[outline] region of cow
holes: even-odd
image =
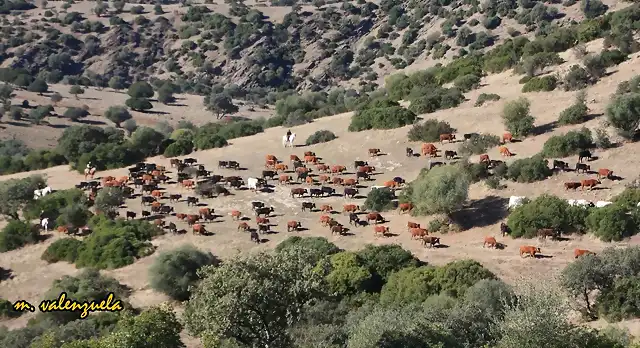
[[[175,223],[171,222],[166,226],[167,227],[165,228],[169,230],[169,231],[173,233],[177,233],[177,227]]]
[[[484,249],[488,244],[489,247],[494,248],[497,246],[497,242],[495,238],[495,237],[490,236],[486,236],[484,239],[483,246]]]
[[[268,161],[277,161],[277,159],[275,155],[271,155],[269,154],[265,156],[265,160]]]
[[[564,171],[569,168],[569,164],[563,161],[555,160],[553,162],[553,170],[558,169],[562,171]]]
[[[541,249],[537,247],[533,246],[520,246],[519,250],[520,256],[521,257],[528,255],[532,257],[535,257],[537,253],[538,254],[541,253]]]
[[[591,170],[590,165],[585,164],[581,163],[576,163],[575,170],[575,171],[579,173],[581,171],[585,173]]]
[[[259,225],[263,225],[271,223],[269,222],[271,221],[267,218],[261,217],[256,217],[256,223]]]
[[[337,223],[333,226],[331,226],[331,230],[332,234],[338,234],[342,235],[344,232],[344,227],[336,222]]]
[[[458,154],[457,153],[456,151],[448,150],[446,150],[445,153],[445,159],[452,159],[456,158]]]
[[[354,198],[359,192],[359,190],[354,188],[345,188],[343,192],[344,197],[347,198]]]
[[[232,216],[232,220],[239,220],[241,218],[242,214],[240,211],[236,210],[232,210],[230,214]]]
[[[297,172],[296,182],[299,182],[304,180],[308,177],[308,173],[306,172],[299,172],[298,174]]]
[[[315,181],[314,180],[311,176],[307,176],[305,179],[305,182],[309,185],[314,185]]]
[[[356,179],[359,180],[361,178],[365,180],[371,180],[369,174],[365,172],[357,172],[356,175]]]
[[[582,163],[583,158],[584,159],[587,159],[587,161],[591,161],[592,159],[592,155],[590,151],[586,150],[582,150],[581,152],[580,150],[578,157],[579,157],[578,162],[578,163]]]
[[[602,168],[598,170],[598,179],[604,178],[609,179],[610,179],[613,174],[613,171],[610,170],[605,168]]]
[[[189,166],[191,166],[197,163],[197,159],[193,158],[187,158],[183,160],[183,163]]]
[[[407,222],[407,231],[409,231],[413,228],[420,228],[420,224],[419,223],[411,222]]]
[[[357,214],[355,213],[350,213],[349,216],[349,223],[350,225],[354,225],[356,226],[360,225],[360,220]]]
[[[428,236],[428,232],[426,229],[420,228],[411,228],[410,231],[412,240],[413,239],[418,239]]]
[[[325,212],[330,213],[333,211],[333,207],[329,205],[322,205],[320,209],[321,212]]]
[[[500,225],[500,231],[503,237],[505,237],[508,233],[509,235],[511,231],[510,229],[506,223],[502,222]]]
[[[146,218],[151,216],[151,212],[144,210],[142,210],[141,214],[142,218]]]
[[[537,235],[539,239],[544,240],[548,237],[552,239],[556,239],[559,237],[559,233],[555,230],[551,228],[546,228],[544,229],[540,229],[537,231]]]
[[[214,213],[214,209],[206,207],[203,207],[198,210],[199,215],[202,217],[206,215],[210,215],[210,214]]]
[[[368,166],[364,166],[358,167],[358,172],[373,173],[371,172],[375,171],[375,167],[367,165]]]
[[[389,233],[389,227],[383,226],[374,226],[374,236],[376,236],[379,234],[383,236],[384,237],[386,237],[387,233]]]
[[[399,204],[399,213],[401,214],[406,212],[410,212],[414,207],[412,203],[403,203]]]
[[[276,164],[275,169],[277,171],[286,171],[288,170],[288,166],[286,164],[280,163],[278,164]]]
[[[196,183],[192,180],[184,180],[181,182],[183,187],[188,188],[193,188],[195,184]]]
[[[199,234],[204,235],[206,231],[204,226],[200,224],[194,224],[192,228],[193,234]]]
[[[304,156],[316,156],[315,152],[309,151],[305,151],[304,154]]]
[[[307,192],[307,190],[303,188],[293,188],[295,189],[291,189],[291,197],[294,198],[296,194],[297,195],[302,198]]]
[[[517,207],[525,203],[526,197],[522,196],[510,196],[508,205],[508,209],[512,209]]]
[[[170,202],[178,202],[182,197],[182,195],[178,194],[170,194],[169,199]]]
[[[270,226],[267,224],[262,224],[258,225],[258,232],[261,233],[266,233],[270,232]]]
[[[300,162],[300,160],[298,156],[293,154],[291,155],[290,156],[290,162]]]
[[[331,166],[331,173],[337,174],[335,173],[341,173],[345,171],[346,169],[346,167],[341,165],[333,165],[335,166]]]
[[[275,166],[277,163],[276,161],[272,160],[267,160],[265,164],[265,168],[275,168]]]
[[[479,161],[481,163],[488,163],[490,162],[490,158],[489,158],[488,154],[482,154],[481,156],[480,154]]]
[[[606,201],[598,201],[594,204],[596,205],[594,206],[599,208],[607,206],[613,203],[614,202]]]
[[[287,224],[287,230],[288,232],[293,231],[299,231],[299,230],[301,227],[301,223],[297,221],[289,221]]]
[[[154,190],[151,192],[151,196],[154,197],[159,198],[163,197],[163,192],[158,190]]]
[[[252,231],[250,235],[250,240],[256,242],[256,244],[260,244],[261,241],[258,233],[254,231]]]
[[[274,208],[272,207],[265,207],[257,209],[256,208],[255,214],[257,215],[255,216],[265,215],[265,217],[268,217],[273,211],[274,213]]]
[[[513,141],[513,137],[511,133],[507,132],[505,132],[502,137],[502,143],[511,142]]]
[[[322,186],[321,189],[324,197],[324,194],[328,194],[326,195],[331,196],[336,193],[334,188]]]
[[[259,189],[263,185],[263,181],[261,180],[262,179],[249,177],[247,180],[247,186],[250,190],[255,191]]]
[[[449,142],[453,142],[456,138],[454,134],[448,133],[446,134],[441,134],[439,137],[440,143],[442,144],[444,140],[447,140]]]
[[[177,219],[182,221],[183,220],[187,217],[187,214],[181,213],[177,213],[176,216]]]
[[[385,188],[394,189],[398,186],[398,183],[392,180],[388,181],[385,181],[383,184],[383,185]]]
[[[304,158],[303,162],[308,163],[310,163],[317,164],[318,160],[316,156],[304,156]]]
[[[279,174],[275,171],[267,170],[263,170],[265,171],[262,171],[262,178],[265,179],[269,178],[270,179],[272,180]]]
[[[169,214],[174,211],[174,208],[170,206],[164,206],[160,207],[160,213],[163,214]]]
[[[581,190],[584,190],[585,187],[589,187],[589,190],[592,190],[596,185],[601,184],[601,181],[596,179],[584,179],[586,180],[581,180]]]
[[[368,166],[368,162],[364,161],[361,161],[358,160],[354,161],[354,170],[357,170],[359,167],[364,166]]]
[[[332,183],[335,185],[342,185],[343,183],[343,179],[339,177],[335,177],[332,179]]]
[[[152,202],[156,202],[156,199],[154,197],[148,196],[142,196],[141,199],[141,205],[148,205],[154,203]]]
[[[251,202],[252,208],[255,212],[256,209],[265,207],[265,203],[260,201],[253,201]]]
[[[502,156],[509,157],[513,155],[507,147],[503,146],[501,146],[500,148],[499,146],[499,151]]]
[[[187,199],[187,206],[193,205],[197,205],[199,201],[199,199],[195,197],[188,196]]]
[[[583,249],[579,249],[577,247],[574,251],[574,258],[576,259],[580,257],[581,256],[590,254],[592,255],[596,255],[596,254],[588,250]]]
[[[320,172],[325,173],[329,172],[331,170],[329,166],[324,164],[318,164],[317,166],[316,164],[316,169]]]
[[[581,186],[581,183],[579,182],[567,182],[565,183],[564,184],[565,190],[575,190]]]
[[[406,156],[409,157],[413,157],[414,153],[413,149],[408,147],[407,147],[405,151],[406,152]]]
[[[323,196],[323,193],[321,189],[314,188],[310,188],[312,189],[309,189],[309,193],[310,197],[319,197]]]
[[[165,223],[165,221],[160,218],[154,220],[154,225],[158,226],[159,227],[164,227]]]
[[[374,212],[367,214],[367,222],[370,221],[375,221],[376,224],[381,223],[385,221],[383,217],[379,213],[375,212]]]
[[[126,214],[126,219],[128,220],[130,218],[135,219],[137,214],[136,213],[131,211],[127,211]]]
[[[437,155],[437,149],[433,144],[429,143],[423,143],[421,147],[421,153],[423,156],[427,156],[436,157]]]
[[[369,151],[368,152],[371,157],[373,157],[378,156],[381,151],[380,149],[375,148],[371,148],[367,150]]]
[[[360,207],[356,205],[352,204],[348,204],[350,205],[344,205],[343,208],[343,212],[357,212],[355,211],[360,210]]]
[[[237,229],[239,231],[246,231],[250,230],[250,226],[245,222],[240,222]]]
[[[425,236],[423,237],[422,238],[422,245],[426,247],[427,245],[431,248],[436,245],[436,244],[441,245],[439,237],[429,236]]]
[[[240,167],[240,166],[239,162],[235,161],[228,161],[227,168],[230,169],[239,169]]]
[[[322,225],[323,226],[327,226],[328,224],[332,219],[330,216],[326,215],[322,215],[319,220],[319,221]]]
[[[199,219],[199,216],[195,215],[187,215],[186,220],[187,218],[187,223],[189,226],[193,226]]]
[[[301,206],[301,209],[303,212],[307,210],[314,211],[312,210],[317,208],[316,207],[315,203],[311,202],[303,202]]]

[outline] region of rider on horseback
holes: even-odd
[[[288,130],[286,134],[287,143],[288,142],[289,142],[291,138],[291,134],[292,134],[290,130]]]

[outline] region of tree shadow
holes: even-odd
[[[70,127],[69,125],[63,124],[49,124],[49,127],[56,129],[65,129]]]
[[[509,214],[505,208],[508,202],[507,198],[495,196],[489,196],[481,199],[472,201],[469,205],[461,210],[451,214],[451,218],[460,225],[463,230],[467,230],[476,227],[483,227],[495,224],[504,219]]]
[[[86,124],[91,125],[99,126],[100,125],[106,125],[106,123],[102,121],[96,120],[89,120],[83,119],[85,120],[79,120],[78,123]]]
[[[544,134],[553,130],[557,127],[557,121],[553,121],[553,122],[546,123],[535,127],[532,131],[533,136],[534,135],[540,135]]]
[[[14,277],[13,272],[11,269],[7,269],[0,267],[0,281],[8,280],[13,278]]]
[[[170,112],[159,111],[147,110],[143,110],[141,111],[137,111],[145,114],[162,115],[168,115],[169,113]]]

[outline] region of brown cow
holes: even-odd
[[[399,205],[399,210],[400,214],[404,213],[405,212],[410,212],[414,207],[412,203],[402,203],[400,204]]]
[[[265,168],[275,168],[275,166],[277,163],[276,161],[272,160],[267,160],[265,163]]]
[[[371,166],[362,166],[358,167],[358,172],[373,173],[371,172],[375,171],[375,167]]]
[[[502,137],[502,143],[511,142],[513,141],[513,137],[511,133],[507,132],[505,132]]]
[[[129,177],[127,176],[123,176],[118,179],[120,182],[124,182],[125,183],[129,181]]]
[[[596,254],[588,250],[582,249],[578,249],[577,247],[574,251],[574,258],[576,258],[576,259],[581,256],[589,254],[594,255]]]
[[[241,218],[242,214],[240,211],[236,210],[232,210],[231,213],[232,219],[235,220],[239,220]]]
[[[345,171],[346,169],[346,167],[341,165],[333,165],[335,166],[331,166],[331,172],[334,173],[341,173]]]
[[[160,227],[164,226],[165,222],[165,221],[159,218],[154,220],[154,224],[157,226],[161,226]]]
[[[350,179],[346,179],[343,181],[343,185],[348,186],[352,186],[357,185],[358,182],[357,179],[349,178]]]
[[[269,224],[270,222],[271,221],[267,218],[263,217],[256,217],[256,223],[260,225]]]
[[[116,179],[115,177],[111,176],[105,176],[107,177],[103,177],[102,180],[103,183],[111,181]]]
[[[314,181],[313,177],[307,176],[305,180],[305,182],[309,185],[313,185],[315,181]]]
[[[450,134],[451,133],[447,134],[441,134],[439,137],[441,145],[445,139],[450,142],[451,142],[456,139],[454,134]]]
[[[584,190],[585,187],[589,187],[589,190],[592,190],[596,185],[601,184],[600,180],[594,179],[584,179],[586,180],[581,180],[581,190]]]
[[[330,167],[328,165],[322,164],[318,164],[317,166],[316,164],[316,168],[319,172],[323,172],[325,173],[329,171],[330,171]]]
[[[360,209],[360,207],[353,204],[348,204],[350,205],[344,205],[343,208],[343,212],[355,212]]]
[[[320,222],[323,226],[327,226],[332,219],[330,216],[326,215],[322,215],[319,220]]]
[[[290,182],[292,179],[292,177],[288,175],[281,175],[279,178],[279,183],[281,184],[285,183],[285,184]]]
[[[343,179],[339,177],[335,177],[332,179],[332,183],[335,185],[342,185],[343,183]]]
[[[306,192],[306,189],[302,188],[294,188],[292,189],[291,190],[291,197],[293,197],[296,195],[303,197]]]
[[[247,231],[251,228],[250,227],[246,222],[243,222],[239,223],[238,227],[238,231],[242,230],[243,231]]]
[[[391,180],[389,181],[385,181],[383,184],[384,187],[389,188],[397,188],[398,184],[396,181]]]
[[[304,162],[307,163],[317,163],[317,157],[315,156],[305,156],[304,158]]]
[[[507,147],[503,146],[501,146],[500,148],[499,146],[499,151],[502,156],[509,157],[513,155]]]
[[[305,167],[299,167],[297,168],[296,169],[296,173],[300,174],[304,173],[308,173],[309,172],[309,168]]]
[[[490,162],[490,160],[488,154],[482,154],[484,155],[480,155],[480,163],[485,162]]]
[[[189,214],[191,215],[187,215],[186,220],[187,218],[187,224],[190,226],[194,225],[199,219],[200,217],[197,215],[193,215]]]
[[[543,229],[539,229],[537,232],[537,236],[542,240],[546,240],[547,237],[552,237],[550,238],[555,239],[559,236],[558,235],[554,229],[550,228],[547,228]]]
[[[421,147],[421,152],[423,156],[433,156],[433,157],[437,156],[437,149],[433,144],[429,143],[423,143]]]
[[[370,221],[374,220],[376,224],[382,222],[384,222],[384,218],[380,214],[376,212],[372,212],[367,215],[367,222]]]
[[[428,233],[427,229],[419,228],[411,228],[410,231],[412,237],[410,238],[414,239],[418,239],[428,235]]]
[[[407,222],[407,231],[409,231],[413,228],[420,228],[420,224],[419,223],[411,222]]]
[[[426,247],[427,245],[431,248],[437,244],[440,245],[440,239],[439,237],[429,236],[425,236],[423,237],[422,238],[422,244]]]
[[[289,221],[287,224],[287,230],[288,232],[293,231],[299,231],[299,228],[301,228],[301,223],[297,221],[293,220],[294,221]]]
[[[579,182],[568,182],[564,183],[565,190],[569,190],[570,189],[575,190],[580,187],[581,187],[581,183]]]
[[[201,217],[206,216],[204,215],[209,215],[213,213],[213,210],[209,208],[205,207],[199,209],[199,213]]]
[[[288,166],[284,164],[280,163],[281,164],[276,164],[275,166],[275,170],[278,171],[286,171],[288,170]]]
[[[605,178],[609,179],[613,173],[614,172],[608,169],[602,168],[598,170],[598,179]]]
[[[296,155],[292,155],[294,154],[290,155],[290,161],[293,162],[299,162],[300,160],[298,156]]]
[[[339,224],[334,224],[336,225],[331,226],[331,230],[332,234],[338,234],[342,235],[344,233],[344,229],[343,225]]]
[[[541,249],[537,247],[533,246],[520,246],[520,256],[523,257],[523,255],[528,255],[532,257],[535,257],[535,255],[541,253]]]
[[[68,234],[69,231],[67,227],[65,226],[58,226],[57,229],[58,232]]]
[[[163,173],[161,171],[157,170],[153,170],[151,173],[152,176],[155,177],[159,176]]]
[[[322,205],[321,210],[321,212],[327,212],[329,213],[333,211],[333,207],[329,205]]]
[[[162,206],[162,203],[155,201],[151,204],[152,208],[156,208],[156,209]]]
[[[179,220],[184,220],[187,216],[187,214],[181,213],[177,213],[176,216]]]
[[[206,231],[204,226],[200,224],[197,224],[193,225],[193,234],[199,234],[203,235]]]
[[[497,242],[495,238],[495,237],[490,236],[486,236],[484,239],[483,248],[487,246],[494,248],[497,246]]]
[[[266,161],[272,161],[277,162],[277,159],[275,155],[266,155],[265,158]]]
[[[183,180],[182,182],[182,186],[184,186],[186,188],[191,188],[195,185],[194,184],[193,180]]]
[[[315,152],[310,151],[306,151],[305,153],[304,151],[304,156],[316,156]]]
[[[157,190],[153,190],[151,193],[152,196],[155,197],[159,198],[163,196],[164,193],[161,191]]]
[[[330,179],[330,177],[326,175],[321,175],[318,177],[318,181],[322,183],[328,182]]]
[[[376,236],[379,234],[380,234],[384,237],[386,237],[387,233],[389,233],[389,227],[383,226],[374,226],[374,236]]]
[[[381,151],[380,149],[374,148],[370,148],[368,151],[368,152],[371,157],[378,156],[378,155]]]

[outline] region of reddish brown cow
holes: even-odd
[[[503,146],[501,146],[500,148],[499,146],[499,151],[502,156],[509,157],[513,155],[507,147]]]
[[[374,236],[376,236],[379,234],[381,234],[384,238],[388,232],[389,234],[389,227],[383,226],[374,226]]]
[[[423,156],[437,156],[437,149],[433,144],[429,143],[423,143],[421,147],[421,152]]]
[[[309,185],[313,185],[315,181],[314,181],[313,177],[309,176],[305,179],[305,182]]]
[[[165,222],[161,219],[159,218],[154,220],[154,224],[157,226],[164,226]]]
[[[427,244],[430,248],[437,244],[440,245],[440,238],[438,237],[429,236],[425,236],[423,237],[422,238],[422,243],[426,248]]]
[[[451,142],[454,140],[455,140],[455,136],[456,135],[448,133],[450,134],[441,134],[439,137],[440,143],[442,144],[444,140]]]
[[[521,258],[522,257],[525,255],[528,255],[532,257],[535,257],[536,253],[541,253],[541,249],[537,247],[533,246],[520,246],[519,250]]]
[[[564,183],[565,190],[569,190],[570,189],[575,190],[580,187],[581,187],[581,183],[579,182],[568,182]]]
[[[350,179],[346,179],[343,181],[343,185],[348,186],[353,186],[357,184],[358,183],[357,179],[349,178]]]
[[[413,228],[420,228],[420,224],[419,223],[411,222],[407,222],[407,231],[409,231]]]
[[[484,155],[480,155],[480,160],[481,164],[483,162],[490,162],[490,160],[488,154],[482,154]]]
[[[179,220],[184,220],[186,218],[187,214],[181,213],[177,213],[176,216]]]
[[[256,223],[260,225],[269,224],[270,222],[271,221],[267,218],[263,217],[256,217]]]
[[[426,229],[420,228],[411,228],[410,231],[412,240],[413,239],[419,239],[425,237],[423,236],[428,236],[428,232]]]
[[[182,182],[182,186],[184,186],[186,188],[193,188],[194,186],[194,181],[192,180],[183,180]]]
[[[155,177],[156,177],[162,174],[162,172],[158,170],[153,170],[151,173],[152,176]]]
[[[306,151],[305,153],[304,151],[304,156],[316,156],[315,152],[310,151]]]
[[[205,233],[206,232],[204,226],[200,224],[196,224],[194,225],[193,226],[193,234],[201,234],[201,235]]]
[[[375,221],[376,224],[384,221],[384,218],[380,214],[376,212],[372,212],[372,213],[367,214],[367,222],[372,220]]]
[[[123,182],[125,183],[129,181],[129,177],[127,176],[123,176],[119,178],[118,181]]]
[[[329,213],[333,211],[333,207],[329,205],[322,205],[321,208],[321,212],[327,212]]]
[[[275,170],[278,171],[286,171],[288,170],[288,166],[284,164],[280,163],[281,164],[276,164],[275,166]]]
[[[205,207],[199,209],[199,213],[201,217],[206,216],[204,215],[209,215],[213,213],[213,210],[209,208]]]
[[[320,172],[326,172],[330,171],[330,169],[328,165],[322,164],[318,164],[317,166],[316,164],[316,169]]]
[[[605,168],[602,168],[598,170],[598,179],[605,178],[609,179],[613,173],[614,172],[610,170]]]
[[[275,165],[278,163],[274,160],[267,160],[265,163],[265,168],[275,168]]]
[[[497,244],[495,237],[490,236],[486,236],[484,239],[483,248],[487,246],[487,245],[490,247],[495,248]]]
[[[288,175],[281,175],[279,178],[279,183],[281,183],[281,184],[290,182],[292,179],[292,177]]]
[[[332,219],[330,216],[326,215],[322,215],[319,220],[320,222],[323,226],[327,226]]]
[[[399,205],[399,211],[401,214],[405,212],[410,212],[413,208],[414,207],[412,203],[402,203],[400,204]]]
[[[68,228],[65,226],[58,226],[56,230],[61,233],[65,233],[66,235],[68,232]]]
[[[297,221],[293,220],[294,221],[289,221],[287,224],[287,230],[288,232],[293,231],[298,231],[301,226],[301,223]]]
[[[277,162],[277,159],[275,155],[266,155],[265,158],[266,161],[272,161]]]
[[[337,224],[331,227],[332,234],[343,234],[344,232],[344,228],[341,224]]]
[[[151,192],[151,196],[159,198],[163,196],[163,192],[158,190],[154,190]]]
[[[232,219],[237,220],[239,220],[241,218],[242,214],[240,211],[236,210],[232,210],[231,213]]]
[[[335,185],[342,185],[343,183],[343,179],[339,177],[335,177],[332,179],[332,183]]]
[[[578,259],[577,258],[584,255],[589,254],[595,255],[596,254],[588,250],[582,249],[578,249],[577,247],[574,251],[574,258]]]
[[[358,172],[373,173],[371,172],[375,171],[375,167],[371,166],[362,166],[358,167]]]
[[[398,184],[398,183],[392,180],[391,180],[383,183],[383,186],[387,188],[397,188]]]
[[[592,190],[592,188],[599,184],[601,184],[600,180],[594,179],[584,179],[586,180],[581,180],[581,190],[584,190],[585,187],[589,187],[589,190]]]
[[[300,160],[298,156],[296,155],[292,155],[294,154],[290,155],[290,161],[293,162],[299,162]]]
[[[346,170],[346,167],[341,165],[333,165],[335,166],[331,166],[331,172],[334,173],[341,173]]]
[[[513,137],[511,133],[507,132],[505,132],[502,137],[502,143],[511,142],[513,141]]]
[[[155,201],[151,204],[152,208],[156,208],[156,209],[162,206],[163,205],[159,202]]]
[[[300,174],[304,173],[308,173],[309,172],[309,168],[305,167],[299,167],[297,168],[296,169],[296,173]]]
[[[321,175],[318,177],[318,181],[322,183],[328,182],[330,179],[330,177],[326,175]]]
[[[343,208],[343,212],[355,212],[360,209],[359,206],[352,204],[348,204],[350,205],[344,205]]]
[[[200,218],[198,215],[193,215],[189,214],[191,215],[187,215],[186,220],[187,218],[187,224],[190,226],[194,225]]]
[[[304,158],[304,162],[307,163],[317,163],[317,157],[315,156],[305,156]]]
[[[247,231],[251,228],[250,227],[246,222],[243,222],[239,223],[238,227],[238,231],[242,230],[243,231]]]

